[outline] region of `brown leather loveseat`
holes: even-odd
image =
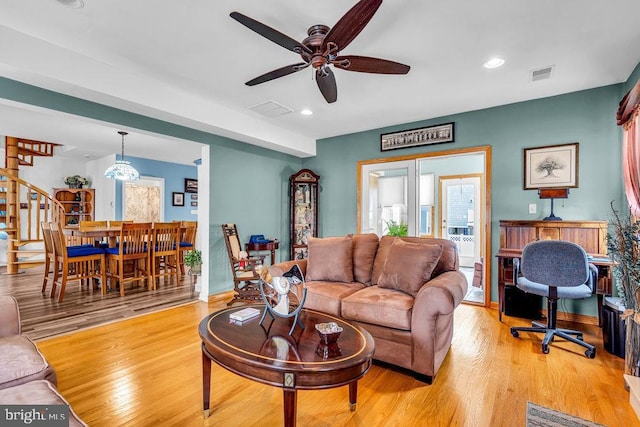
[[[307,296],[304,307],[337,316],[363,326],[374,338],[376,347],[374,359],[402,367],[412,371],[415,377],[430,384],[442,363],[452,343],[454,310],[461,302],[467,290],[467,280],[459,269],[456,244],[445,239],[383,236],[380,240],[376,234],[357,234],[343,237],[310,238],[308,242],[308,258],[275,264],[269,268],[271,276],[280,276],[295,264],[299,265],[306,278]]]

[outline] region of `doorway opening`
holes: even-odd
[[[408,236],[445,238],[454,241],[458,247],[461,270],[468,279],[469,287],[465,302],[487,306],[490,302],[489,280],[483,279],[490,277],[490,263],[485,261],[490,251],[490,204],[489,191],[490,187],[491,155],[490,146],[479,147],[400,157],[358,162],[358,233],[375,233],[380,236],[388,234],[389,225],[401,225],[406,228]]]

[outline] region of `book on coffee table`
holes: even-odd
[[[238,311],[234,312],[229,315],[230,320],[241,322],[251,319],[258,316],[262,312],[258,309],[249,307]]]

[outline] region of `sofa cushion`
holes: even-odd
[[[411,330],[411,320],[414,298],[403,292],[392,289],[384,288],[377,286],[368,286],[342,299],[341,317],[345,319],[403,330]]]
[[[57,384],[57,380],[55,372],[45,359],[36,346],[26,335],[14,335],[0,338],[0,389],[6,388],[38,379],[44,379]]]
[[[308,255],[306,275],[306,280],[313,281],[352,282],[353,278],[352,249],[352,239],[349,235],[344,237],[308,238]]]
[[[442,247],[438,245],[421,244],[406,242],[400,239],[396,239],[391,246],[389,253],[378,282],[379,287],[397,289],[415,297],[423,284],[431,279],[431,275],[442,253]]]
[[[306,309],[316,310],[321,312],[340,317],[341,309],[341,302],[344,298],[365,287],[362,283],[354,282],[349,283],[339,282],[315,281],[306,281],[307,293],[304,305]]]
[[[379,237],[374,233],[370,233],[368,234],[357,234],[352,236],[353,242],[353,275],[355,281],[370,285],[371,283],[371,274],[375,257],[378,247]]]
[[[432,277],[435,277],[446,271],[455,271],[459,267],[458,262],[457,247],[455,243],[450,240],[435,238],[401,237],[402,238],[386,235],[380,238],[378,249],[374,262],[372,273],[372,285],[376,284],[381,274],[391,246],[394,240],[399,239],[410,243],[427,244],[436,244],[442,246],[443,251],[439,261],[432,274]]]

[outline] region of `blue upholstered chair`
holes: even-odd
[[[596,353],[595,347],[583,341],[583,335],[581,331],[557,328],[557,303],[559,298],[579,299],[589,298],[592,294],[597,280],[597,270],[595,266],[589,263],[584,249],[575,243],[558,240],[542,240],[528,243],[523,250],[521,259],[514,259],[514,282],[518,288],[526,292],[547,297],[547,325],[534,321],[532,327],[511,327],[511,333],[514,337],[518,337],[520,332],[537,332],[545,334],[542,344],[542,353],[549,353],[549,345],[555,337],[559,337],[587,348],[585,355],[590,358],[594,358]]]

